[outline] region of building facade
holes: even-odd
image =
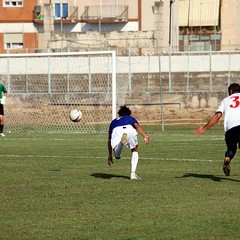
[[[24,0],[10,1],[0,0],[0,52],[4,52],[8,51],[15,52],[24,49],[29,52],[41,51],[43,49],[65,49],[70,48],[75,49],[111,47],[142,47],[159,48],[166,52],[169,46],[174,46],[175,51],[208,51],[211,45],[212,50],[219,51],[228,49],[234,50],[239,48],[240,42],[240,22],[237,20],[240,12],[240,0],[234,0],[121,0]]]
[[[33,11],[34,7],[38,2],[34,0],[30,1],[9,1],[1,0],[0,3],[0,51],[10,49],[17,51],[24,48],[28,48],[32,49],[38,46],[37,40],[36,42],[37,36],[37,32],[35,27],[33,23]],[[25,6],[25,2],[28,4]]]

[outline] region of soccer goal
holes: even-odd
[[[8,91],[8,95],[5,106],[5,129],[14,132],[26,131],[65,132],[78,132],[85,133],[106,132],[110,121],[116,116],[117,108],[125,103],[125,99],[128,88],[128,75],[124,63],[117,61],[116,55],[115,51],[100,51],[96,52],[76,52],[58,53],[14,54],[0,54],[0,81],[4,84]],[[71,122],[69,118],[69,114],[72,109],[80,109],[84,115],[80,123]]]

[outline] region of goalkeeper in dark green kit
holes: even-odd
[[[4,108],[5,100],[7,95],[7,91],[3,84],[0,84],[0,136],[2,137],[6,136],[3,134],[4,122]]]

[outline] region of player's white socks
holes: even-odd
[[[138,152],[134,151],[133,153],[132,151],[131,166],[131,173],[136,173],[137,166],[139,158],[139,156]]]
[[[115,147],[114,151],[114,155],[116,159],[120,159],[122,154],[123,146],[122,142],[120,141],[118,145]]]

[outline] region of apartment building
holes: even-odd
[[[92,39],[95,39],[95,46],[97,41],[106,42],[103,38],[105,33],[114,32],[139,32],[154,31],[157,23],[157,31],[162,45],[168,45],[168,32],[169,15],[168,4],[163,4],[162,0],[155,1],[151,0],[70,0],[39,0],[29,1],[25,0],[19,1],[8,1],[2,0],[0,3],[0,50],[5,51],[10,51],[22,48],[30,50],[34,48],[45,49],[50,47],[55,48],[60,44],[59,48],[66,48],[66,42],[70,42],[74,45],[78,46],[80,41],[81,43],[90,41],[84,37],[82,41],[75,35],[84,34],[89,34],[93,33]],[[155,11],[154,8],[156,3],[161,3],[165,10],[161,12],[161,21],[156,21]],[[100,38],[95,36],[96,31],[101,36]],[[172,34],[174,40],[176,34]],[[134,36],[129,37],[134,39]],[[161,27],[158,26],[160,22]],[[160,46],[159,42],[157,45]]]
[[[240,22],[237,20],[240,12],[240,0],[130,0],[30,0],[24,0],[10,1],[0,0],[0,52],[27,50],[28,52],[37,51],[36,49],[60,49],[74,46],[77,49],[80,45],[86,48],[95,46],[101,47],[106,43],[115,41],[112,46],[128,46],[133,42],[133,38],[136,38],[135,45],[139,40],[140,33],[149,33],[141,36],[141,41],[148,37],[152,40],[151,44],[159,47],[176,46],[178,51],[187,51],[190,45],[192,50],[199,51],[209,50],[209,46],[213,46],[213,50],[222,50],[228,48],[230,44],[233,50],[239,48],[240,42]],[[117,34],[109,36],[112,32],[124,34],[124,36]],[[148,45],[147,39],[145,45]]]
[[[101,35],[102,34],[113,31],[141,31],[142,27],[141,16],[140,12],[142,0],[133,0],[129,1],[125,0],[77,0],[71,0],[67,1],[61,0],[52,0],[50,5],[49,0],[39,0],[38,5],[35,9],[35,13],[34,21],[39,34],[38,36],[39,48],[53,47],[59,43],[59,46],[64,48],[70,45],[73,46],[84,45],[84,41],[88,43],[90,42],[85,39],[82,40],[75,36],[78,34],[91,33],[97,32]],[[55,33],[55,37],[49,37],[48,31]],[[96,41],[91,44],[96,45],[100,37],[93,37]]]
[[[0,51],[2,52],[3,49],[13,49],[18,50],[24,48],[34,49],[39,45],[36,41],[37,37],[37,33],[33,23],[33,12],[34,6],[38,3],[34,0],[28,1],[19,0],[17,1],[11,1],[1,0],[0,3]],[[26,4],[27,1],[27,5]]]

